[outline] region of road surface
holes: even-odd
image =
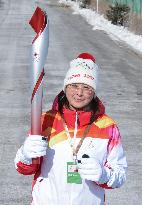
[[[31,176],[23,176],[17,173],[15,170],[13,161],[17,150],[24,140],[27,134],[30,124],[30,83],[29,76],[30,72],[29,63],[29,54],[31,42],[35,35],[28,23],[36,7],[39,6],[47,11],[50,19],[50,43],[48,56],[45,67],[46,74],[44,84],[44,103],[43,110],[50,109],[54,96],[62,89],[63,83],[64,75],[67,70],[69,65],[69,61],[76,57],[80,53],[86,51],[90,52],[96,56],[97,62],[101,67],[99,83],[98,95],[105,104],[107,113],[113,117],[118,123],[122,136],[125,152],[127,157],[128,165],[127,183],[120,189],[110,190],[106,192],[106,205],[140,205],[142,198],[142,176],[141,172],[142,164],[142,80],[142,56],[136,53],[123,43],[113,41],[102,31],[93,31],[92,28],[81,16],[72,14],[73,12],[70,8],[59,5],[57,0],[24,0],[20,1],[12,0],[3,0],[4,4],[0,4],[0,114],[0,157],[1,161],[0,166],[0,205],[29,205],[31,201]]]

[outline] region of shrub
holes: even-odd
[[[90,5],[91,1],[92,0],[79,0],[79,6],[82,8],[86,8]]]
[[[106,11],[106,15],[108,19],[109,20],[110,20],[112,24],[116,25],[120,25],[124,26],[128,23],[130,8],[128,5],[118,3],[117,1],[115,4],[116,5],[109,5],[109,7],[110,9]]]

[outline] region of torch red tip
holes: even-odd
[[[30,21],[29,22],[29,23],[35,31],[37,34],[38,34],[43,31],[46,25],[47,21],[46,14],[41,8],[37,7]]]

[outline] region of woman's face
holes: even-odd
[[[79,109],[83,109],[87,108],[89,104],[92,100],[94,96],[95,93],[93,88],[85,84],[79,83],[72,83],[74,84],[67,85],[65,92],[66,92],[66,96],[68,100],[70,108],[74,110]]]

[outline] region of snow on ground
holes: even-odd
[[[121,26],[118,26],[111,24],[111,22],[104,18],[104,16],[90,9],[85,9],[79,8],[79,3],[71,1],[72,0],[59,0],[59,4],[60,3],[70,6],[74,10],[73,14],[79,14],[84,17],[89,24],[93,26],[93,30],[102,30],[104,31],[114,40],[122,41],[126,43],[130,46],[136,51],[142,54],[142,36],[140,35],[136,35],[128,30],[128,29]]]

